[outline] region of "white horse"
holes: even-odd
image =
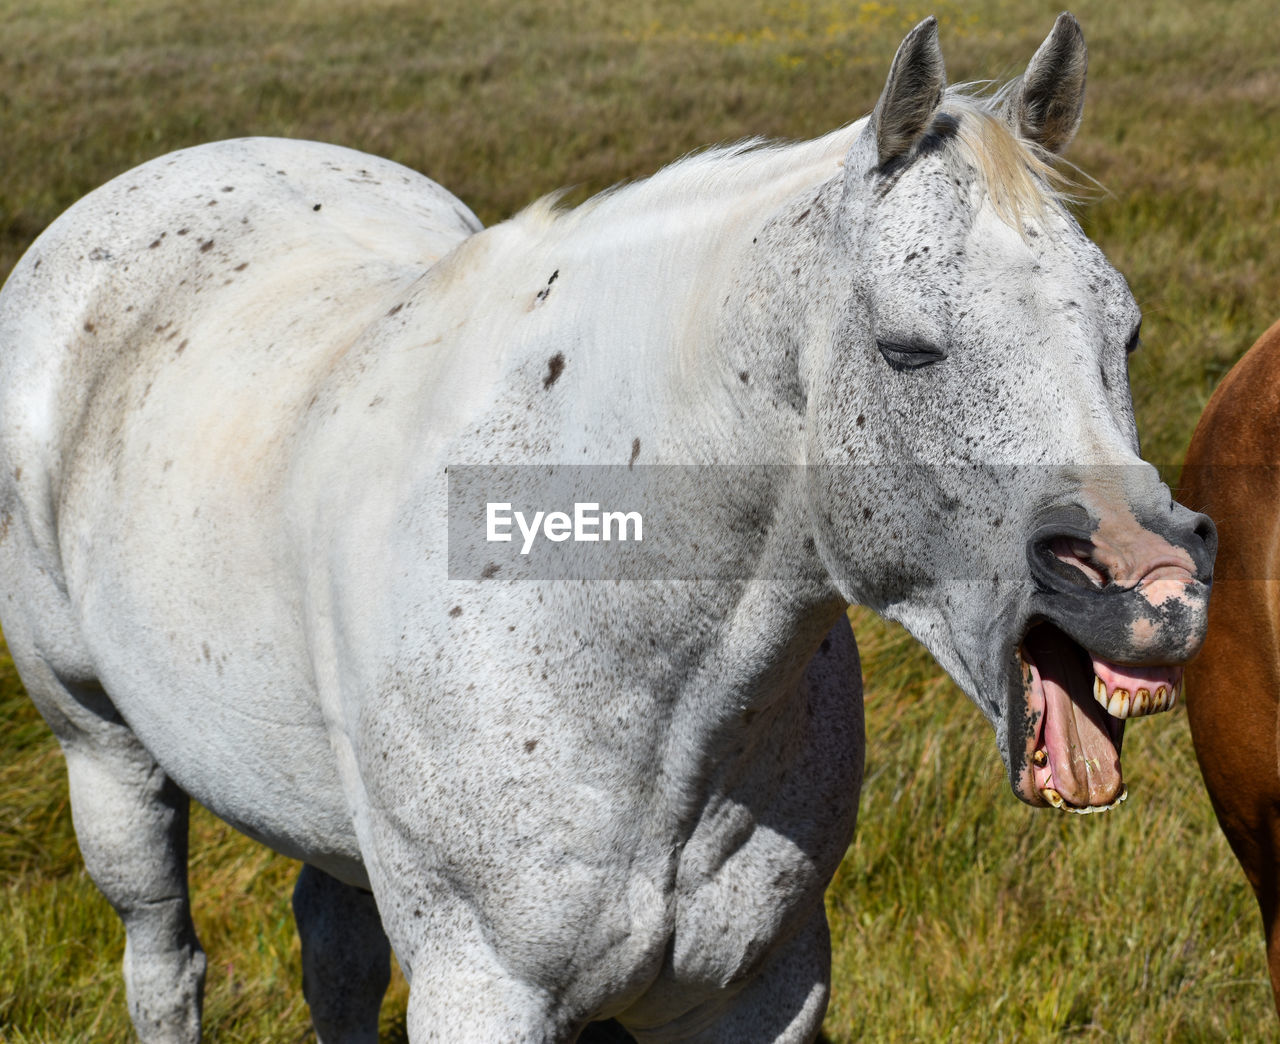
[[[205,960],[191,924],[185,868],[188,794],[248,835],[305,863],[294,894],[308,1000],[321,1041],[373,1041],[392,946],[411,982],[407,1031],[414,1042],[574,1041],[593,1020],[616,1019],[637,1041],[803,1041],[817,1034],[828,998],[829,944],[822,894],[853,834],[864,747],[858,655],[844,613],[856,601],[907,624],[990,719],[1016,795],[1085,812],[1121,798],[1120,719],[1168,705],[1202,636],[1213,549],[1211,524],[1181,508],[1139,456],[1125,367],[1139,315],[1126,286],[1050,190],[1045,158],[1071,140],[1081,115],[1086,55],[1077,23],[1064,14],[1019,81],[995,101],[948,94],[932,18],[906,36],[871,117],[811,143],[708,151],[563,214],[543,204],[489,230],[439,186],[395,164],[328,145],[252,138],[183,150],[124,174],[71,208],[29,249],[0,296],[0,605],[7,640],[30,694],[65,750],[76,830],[89,872],[124,920],[129,1011],[144,1042],[197,1040]],[[447,567],[447,466],[488,464],[786,464],[716,472],[672,507],[688,551],[715,559],[718,579],[673,579],[656,564],[613,581],[505,580],[497,562],[462,576]]]

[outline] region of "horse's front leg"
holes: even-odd
[[[515,1044],[563,1044],[575,1040],[580,1027],[565,1019],[549,993],[510,974],[482,939],[476,938],[473,945],[464,948],[442,947],[426,962],[416,962],[413,968],[407,1016],[408,1037],[412,1044],[490,1044],[500,1041]]]
[[[831,955],[828,923],[823,903],[819,899],[802,929],[768,958],[761,970],[740,989],[713,996],[672,1022],[644,1027],[628,1024],[625,1014],[618,1019],[640,1044],[720,1044],[727,1041],[758,1042],[762,1044],[806,1044],[818,1038],[829,997]]]
[[[343,883],[313,866],[303,865],[293,893],[292,905],[301,943],[304,994],[320,1044],[377,1044],[380,1005],[390,981],[390,947],[371,893]]]

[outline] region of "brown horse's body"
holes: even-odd
[[[1203,413],[1191,443],[1183,470],[1181,499],[1189,506],[1209,514],[1218,526],[1220,541],[1208,636],[1198,660],[1188,668],[1188,713],[1198,760],[1219,821],[1256,894],[1264,923],[1271,980],[1280,1011],[1280,762],[1277,735],[1280,725],[1280,324],[1274,324],[1223,380]]]

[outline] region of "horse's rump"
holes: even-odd
[[[6,616],[7,635],[17,657],[46,660],[59,679],[102,683],[116,707],[175,779],[243,830],[293,854],[329,847],[325,837],[349,832],[304,637],[296,529],[282,525],[296,444],[334,369],[388,309],[388,302],[479,225],[466,208],[434,183],[394,163],[328,145],[269,139],[221,142],[165,156],[117,178],[77,204],[47,230],[14,271],[0,316],[0,417],[4,418],[0,499],[11,538],[0,552],[7,595],[26,607]]]

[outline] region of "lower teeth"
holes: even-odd
[[[1127,786],[1122,788],[1118,797],[1112,802],[1106,805],[1077,807],[1066,804],[1060,793],[1052,788],[1043,788],[1040,793],[1052,807],[1076,814],[1089,814],[1111,810],[1126,800],[1127,796]]]

